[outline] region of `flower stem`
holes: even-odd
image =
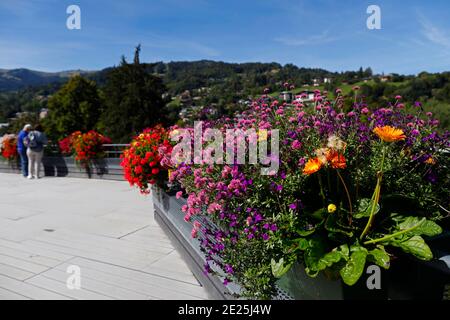
[[[341,181],[344,187],[346,193],[349,206],[350,218],[350,225],[352,222],[352,214],[353,216],[352,208],[352,204],[350,195],[348,189],[344,180],[339,171],[340,170],[336,170],[337,172],[337,174]]]
[[[361,241],[364,237],[369,231],[369,230],[372,225],[374,218],[375,213],[380,197],[381,189],[381,185],[383,172],[383,168],[385,159],[386,152],[386,148],[387,147],[383,146],[383,152],[381,164],[380,169],[377,174],[377,183],[375,189],[374,194],[372,197],[372,206],[369,218],[367,223],[360,237]]]
[[[395,233],[388,235],[384,236],[384,237],[367,241],[366,240],[363,244],[365,245],[370,244],[372,244],[385,241],[398,236],[402,234],[407,233],[419,227],[425,220],[425,218],[423,218],[418,224],[411,228],[405,230],[399,231]]]

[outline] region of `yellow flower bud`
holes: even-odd
[[[335,212],[337,208],[336,205],[332,204],[328,205],[328,209],[327,207],[329,213],[333,213]]]

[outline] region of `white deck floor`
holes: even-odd
[[[207,293],[199,284],[163,232],[154,220],[151,197],[141,195],[124,182],[66,178],[46,178],[38,180],[28,180],[14,174],[0,174],[0,299],[208,299]],[[67,268],[74,265],[81,269],[81,289],[68,289],[66,281],[71,274],[67,273]]]

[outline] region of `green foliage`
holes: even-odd
[[[73,132],[78,130],[85,132],[91,130],[96,127],[98,121],[102,110],[102,104],[96,84],[94,82],[80,76],[75,76],[54,95],[50,98],[48,103],[49,115],[44,122],[50,137],[56,140],[61,139]]]
[[[157,124],[163,120],[163,110],[165,103],[162,97],[165,89],[161,78],[150,73],[151,65],[136,63],[140,60],[135,56],[135,62],[130,64],[123,58],[120,65],[109,72],[106,84],[103,90],[103,95],[105,102],[105,109],[101,119],[100,126],[107,136],[111,137],[114,142],[128,142],[133,135],[147,127]]]
[[[364,270],[365,265],[368,252],[366,248],[358,245],[355,245],[350,248],[351,253],[349,258],[346,263],[345,266],[340,269],[340,274],[344,283],[350,286],[354,285],[358,281],[362,274]]]

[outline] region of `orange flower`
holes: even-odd
[[[337,153],[339,152],[333,151],[331,153],[330,151],[329,161],[330,163],[332,168],[337,169],[345,169],[346,167],[346,160],[344,156],[344,155]]]
[[[305,166],[303,170],[303,174],[309,175],[314,173],[320,170],[322,166],[322,162],[317,158],[313,158],[315,159],[309,159]]]
[[[380,139],[386,142],[391,142],[403,140],[407,137],[404,134],[403,130],[399,129],[389,126],[384,126],[382,127],[376,127],[373,131]]]
[[[437,163],[436,162],[432,157],[429,157],[425,162],[425,163],[433,165]]]

